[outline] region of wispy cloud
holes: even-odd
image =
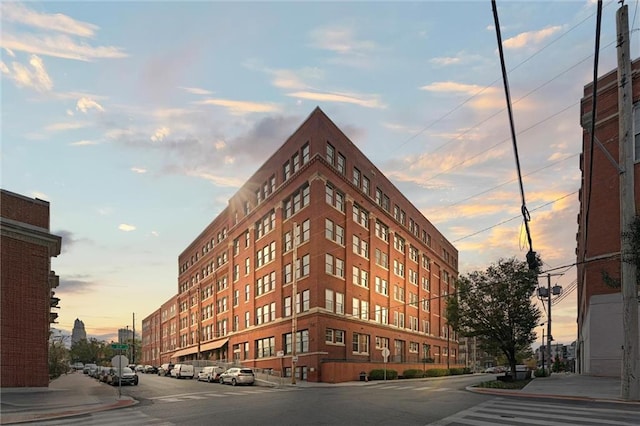
[[[352,28],[344,27],[334,27],[330,28],[321,28],[311,31],[310,35],[312,42],[312,46],[320,49],[332,51],[341,54],[354,54],[359,55],[373,50],[376,46],[374,42],[366,40],[357,39]]]
[[[87,127],[91,124],[88,123],[78,122],[63,122],[59,123],[55,123],[47,126],[46,125],[45,130],[50,131],[58,131],[73,130],[82,128]]]
[[[0,71],[14,82],[19,87],[27,87],[42,92],[47,92],[53,89],[53,83],[47,71],[41,58],[36,55],[31,55],[28,66],[22,64],[16,61],[12,62],[10,68],[2,62],[0,62]]]
[[[148,171],[144,168],[136,167],[132,167],[130,170],[134,172],[134,173],[143,174],[147,172]]]
[[[166,138],[170,133],[170,129],[166,127],[162,127],[158,129],[157,129],[153,135],[151,136],[151,140],[155,142],[159,142]]]
[[[29,8],[22,3],[16,2],[3,2],[0,14],[3,22],[0,40],[0,46],[8,51],[20,51],[40,55],[85,61],[89,61],[102,58],[122,58],[128,56],[121,48],[110,46],[92,46],[83,39],[94,37],[98,29],[96,25],[79,21],[62,14],[44,14]],[[23,32],[21,26],[28,26],[33,30],[29,33]],[[84,40],[75,40],[79,37]]]
[[[4,2],[0,5],[0,9],[3,19],[11,22],[15,22],[37,28],[65,33],[82,37],[93,37],[98,27],[92,24],[75,20],[66,15],[60,14],[43,14],[28,8],[23,4],[19,2]]]
[[[89,140],[82,140],[74,142],[73,142],[68,145],[72,146],[85,146],[98,145],[98,142]]]
[[[80,111],[86,114],[88,110],[93,109],[103,112],[104,108],[100,104],[94,100],[87,97],[82,97],[77,101],[76,106],[76,110]]]
[[[536,45],[562,30],[562,26],[552,26],[536,31],[532,31],[521,33],[513,37],[506,39],[503,44],[506,49],[519,49],[525,47],[531,47]]]
[[[296,98],[326,102],[332,102],[356,104],[357,105],[369,108],[386,108],[386,105],[381,102],[378,95],[362,95],[346,93],[315,92],[311,91],[299,91],[297,92],[287,93],[287,96]]]
[[[118,229],[125,232],[130,232],[136,230],[136,227],[132,225],[123,223],[118,226]]]
[[[262,113],[275,112],[279,111],[279,107],[271,103],[264,103],[245,101],[239,101],[224,99],[207,99],[202,101],[197,102],[195,104],[220,106],[226,108],[232,115],[241,115],[251,113]]]
[[[199,95],[212,95],[214,92],[205,89],[192,87],[179,87],[189,93]]]

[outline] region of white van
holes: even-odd
[[[171,376],[179,379],[182,378],[186,378],[193,379],[194,375],[194,369],[193,365],[185,364],[176,364],[171,371]]]

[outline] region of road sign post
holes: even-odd
[[[390,351],[388,348],[384,347],[381,351],[383,357],[384,363],[384,381],[386,381],[386,364],[388,360],[389,354],[390,356]]]

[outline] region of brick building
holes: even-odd
[[[425,358],[434,366],[458,365],[456,336],[451,335],[443,315],[446,295],[453,291],[458,265],[458,251],[357,148],[318,107],[309,117],[233,196],[226,207],[179,256],[178,294],[143,321],[143,354],[149,362],[183,361],[196,359],[227,360],[246,366],[283,371],[286,376],[292,375],[292,361],[296,355],[295,376],[308,381],[339,382],[357,379],[360,372],[384,367],[383,348],[389,348],[388,367],[399,371],[424,367]]]
[[[617,168],[597,145],[593,149],[593,167],[590,167],[590,137],[592,106],[593,83],[584,86],[584,96],[581,101],[581,115],[583,131],[583,146],[580,164],[582,175],[577,239],[578,339],[577,350],[578,372],[586,374],[619,377],[621,373],[623,332],[622,319],[622,300],[621,289],[610,284],[620,279],[621,259],[619,255],[621,247],[620,210],[620,182]],[[598,83],[595,135],[617,164],[619,160],[618,76],[616,69],[599,78]],[[640,58],[632,62],[632,80],[634,146],[631,150],[635,160],[634,167],[635,203],[636,215],[640,210]],[[586,223],[588,205],[588,229]]]
[[[50,309],[57,306],[58,299],[53,297],[53,290],[58,284],[58,277],[51,271],[50,258],[60,254],[61,237],[49,233],[49,203],[38,199],[33,199],[4,190],[0,190],[1,275],[0,280],[0,387],[47,387],[49,382],[48,349],[50,323],[54,322],[58,315]]]

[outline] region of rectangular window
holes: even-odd
[[[388,323],[388,308],[382,306],[376,305],[375,317],[375,321],[381,324],[387,325]]]
[[[302,163],[303,165],[310,161],[310,149],[309,144],[308,142],[304,144],[301,151],[302,153]]]
[[[300,278],[309,275],[310,261],[310,256],[311,255],[307,254],[302,257],[303,258],[298,259],[298,261],[296,267],[296,278]]]
[[[336,167],[339,173],[344,175],[346,170],[346,160],[344,156],[342,154],[338,153],[337,162]]]
[[[335,165],[335,148],[329,143],[327,143],[326,152],[326,159],[329,164],[333,166]]]
[[[418,294],[411,292],[409,294],[409,304],[411,307],[418,308],[418,304],[419,298]]]
[[[376,249],[376,264],[386,269],[388,269],[389,265],[388,258],[388,254],[384,252],[383,253],[380,249]]]
[[[304,221],[303,220],[301,227],[300,242],[305,242],[309,240],[310,236],[310,220],[308,219]]]
[[[389,339],[384,337],[378,337],[377,335],[376,340],[376,349],[390,348],[389,347]]]
[[[405,276],[405,272],[404,265],[403,263],[396,260],[394,260],[394,274],[398,276],[403,277]]]
[[[379,205],[381,206],[382,204],[382,191],[380,188],[376,188],[375,195],[375,202]]]
[[[330,311],[334,312],[334,291],[330,289],[325,289],[325,308]]]
[[[363,270],[356,266],[353,266],[352,269],[353,274],[352,275],[352,280],[353,284],[361,286],[365,288],[369,288],[368,281],[368,272],[365,270]]]
[[[286,264],[284,267],[283,276],[284,274],[284,284],[287,284],[292,283],[293,279],[292,272],[292,265],[290,264]]]
[[[285,297],[283,307],[283,316],[286,317],[290,317],[292,314],[292,310],[291,297]]]
[[[272,357],[276,355],[275,344],[275,337],[267,337],[269,338],[260,339],[256,341],[256,354],[257,358],[261,358]]]
[[[289,218],[295,214],[300,210],[308,205],[310,200],[310,188],[308,183],[305,183],[302,187],[297,190],[289,197],[283,201],[283,213],[285,219]]]
[[[416,263],[420,262],[419,261],[419,253],[418,249],[410,245],[409,252],[409,256],[412,261]]]
[[[368,244],[367,242],[356,235],[353,235],[353,241],[352,245],[353,249],[353,252],[359,255],[368,259],[369,257]]]
[[[293,173],[295,173],[299,170],[300,166],[300,158],[298,153],[297,153],[293,155],[292,161],[293,169]]]
[[[251,292],[250,288],[250,284],[246,284],[245,287],[245,302],[248,302],[250,298],[250,294]]]
[[[384,279],[380,277],[376,276],[375,279],[375,291],[380,294],[387,296],[388,296],[388,282]]]
[[[359,224],[368,230],[369,226],[369,213],[361,207],[358,205],[354,203],[353,206],[353,221]]]
[[[376,221],[375,228],[375,232],[376,236],[383,240],[383,241],[388,242],[389,228],[384,224],[378,221]]]
[[[365,176],[363,176],[362,181],[362,190],[368,197],[370,194],[370,180]]]
[[[361,177],[360,171],[356,168],[354,166],[353,171],[353,183],[356,187],[360,188],[360,179],[361,181],[360,175]]]
[[[417,285],[418,283],[418,275],[417,271],[410,269],[409,270],[409,282],[414,285]]]
[[[352,350],[354,354],[369,354],[369,342],[370,336],[368,335],[353,332],[353,336],[352,345]]]
[[[344,261],[333,256],[329,254],[325,254],[325,273],[343,278],[344,278]]]
[[[344,333],[346,333],[342,330],[339,330],[327,328],[325,331],[325,342],[331,344],[344,345]]]
[[[345,209],[345,197],[343,193],[339,191],[331,184],[327,183],[325,191],[326,195],[326,202],[334,207],[340,211],[344,213]]]
[[[296,296],[296,313],[297,313],[301,312],[300,308],[302,308],[302,312],[307,312],[310,308],[310,291],[305,289],[302,293],[298,293]],[[301,303],[301,298],[302,300],[302,306]]]
[[[303,330],[296,333],[296,353],[303,353],[309,351],[309,330]],[[293,349],[292,340],[292,333],[284,334],[284,343],[285,354],[293,354],[292,347]]]
[[[250,323],[250,313],[251,312],[247,311],[245,313],[245,328],[249,328],[251,324]]]
[[[284,181],[288,180],[291,176],[291,166],[289,161],[286,161],[283,166],[283,175]]]
[[[403,287],[398,285],[394,285],[394,299],[399,301],[403,302],[405,298],[404,293],[404,289]]]
[[[426,291],[430,291],[430,281],[428,277],[424,276],[423,276],[421,280],[422,282],[422,289]]]
[[[397,312],[394,312],[394,323],[393,325],[399,328],[403,328],[405,327],[404,320],[404,313],[399,312],[395,311]]]
[[[405,240],[401,237],[396,234],[394,236],[394,248],[400,252],[403,253],[405,253]]]

